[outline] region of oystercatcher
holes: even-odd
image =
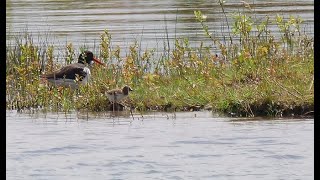
[[[125,86],[121,89],[113,89],[106,92],[107,95],[110,102],[114,103],[118,103],[119,102],[123,99],[127,97],[129,95],[129,91],[133,91],[130,87],[126,85],[127,86]]]
[[[110,102],[111,102],[110,107],[109,109],[113,111],[118,110],[122,111],[124,107],[125,106],[119,103],[119,102],[125,98],[129,95],[129,91],[133,91],[130,87],[126,85],[121,89],[113,89],[106,92],[106,94]],[[130,111],[132,115],[132,111],[130,107]]]
[[[90,51],[84,51],[84,52],[80,54],[78,59],[78,63],[71,64],[64,67],[52,73],[42,75],[41,77],[56,86],[58,86],[69,87],[73,89],[78,88],[78,84],[82,84],[84,85],[88,83],[90,79],[91,73],[89,67],[95,62],[101,65],[106,65],[94,57],[92,52]]]

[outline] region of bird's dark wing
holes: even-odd
[[[112,95],[117,94],[121,94],[122,92],[122,90],[120,89],[115,89],[107,91],[107,94]]]
[[[84,71],[83,70],[85,66],[81,64],[79,66],[79,63],[75,63],[77,64],[72,64],[64,67],[59,70],[49,74],[46,74],[42,76],[43,78],[52,79],[59,79],[63,78],[68,79],[76,79],[76,75],[78,75],[81,79],[87,75],[88,74]]]

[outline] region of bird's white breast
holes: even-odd
[[[83,71],[87,73],[87,75],[83,78],[81,82],[83,85],[87,84],[90,80],[91,73],[89,68],[88,67],[84,67]]]

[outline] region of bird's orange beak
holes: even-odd
[[[97,63],[101,65],[106,66],[106,65],[99,60],[100,59],[94,58],[92,59]]]

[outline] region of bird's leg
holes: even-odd
[[[116,93],[114,91],[113,96],[114,96],[113,107],[113,113],[115,109],[116,96]]]
[[[131,104],[130,106],[130,112],[132,116],[132,117],[134,121],[134,117],[132,111]]]
[[[114,101],[116,104],[117,109],[117,113],[116,113],[118,117],[118,125],[119,123],[119,116],[118,112],[119,106],[117,102],[117,99],[116,92],[114,92]]]

